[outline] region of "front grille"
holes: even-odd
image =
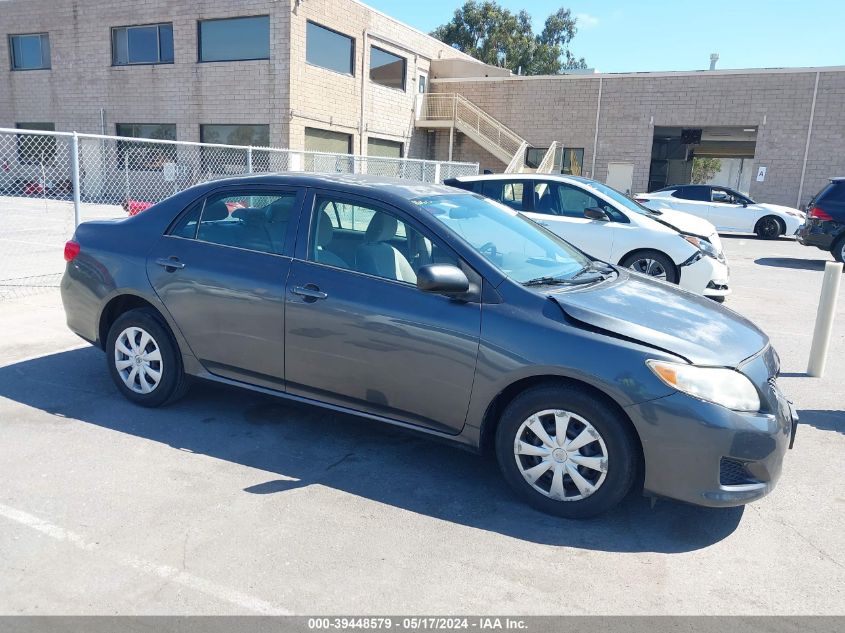
[[[712,281],[710,281],[707,285],[708,290],[709,289],[722,290],[727,290],[728,288],[727,284],[718,284]]]
[[[740,485],[758,483],[758,480],[753,477],[748,470],[745,462],[731,458],[726,457],[722,457],[720,461],[720,484],[727,486]]]

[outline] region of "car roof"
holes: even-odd
[[[830,181],[835,183],[840,182],[845,182],[845,177],[832,177],[831,179],[830,177]]]
[[[453,179],[462,182],[490,181],[497,180],[532,180],[536,179],[551,180],[570,183],[589,184],[597,181],[585,177],[560,174],[518,173],[506,174],[488,174],[468,176],[460,176]]]
[[[378,197],[379,199],[410,200],[426,196],[465,193],[454,188],[443,185],[393,177],[361,174],[327,173],[280,172],[271,174],[243,175],[213,180],[202,185],[209,190],[221,185],[268,185],[310,187],[314,188],[329,187],[342,190],[347,193]]]

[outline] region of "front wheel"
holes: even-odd
[[[633,253],[625,257],[620,263],[621,266],[629,268],[637,272],[676,284],[678,283],[678,275],[676,267],[673,261],[666,255],[658,251],[648,250]]]
[[[755,226],[754,231],[758,238],[767,240],[776,239],[785,232],[785,227],[782,225],[780,220],[774,216],[765,216],[759,220]]]
[[[107,361],[110,373],[116,386],[127,399],[142,406],[155,407],[174,401],[183,395],[187,388],[187,379],[183,370],[181,357],[169,331],[152,310],[136,309],[127,312],[118,317],[110,328],[106,348]]]
[[[515,398],[504,411],[497,428],[495,444],[498,462],[505,479],[523,500],[541,511],[570,519],[582,519],[601,514],[617,504],[626,496],[634,482],[637,459],[634,439],[627,421],[605,401],[571,386],[552,385],[530,389]]]

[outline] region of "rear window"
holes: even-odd
[[[845,203],[845,182],[836,182],[828,184],[814,199],[818,202],[824,201],[828,202]]]

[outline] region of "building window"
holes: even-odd
[[[112,65],[152,64],[173,63],[174,59],[173,50],[173,37],[172,24],[168,23],[140,26],[117,27],[112,28]]]
[[[51,164],[56,154],[56,137],[52,135],[16,134],[17,155],[19,163],[31,165],[46,164]],[[16,124],[16,128],[21,129],[45,131],[55,131],[54,123],[32,122],[22,122]]]
[[[353,138],[351,134],[305,127],[305,151],[351,154]]]
[[[261,124],[202,124],[200,128],[200,142],[230,145],[260,147],[269,147],[269,125]],[[202,147],[201,152],[203,171],[219,174],[237,174],[247,172],[247,151],[234,148],[214,147]],[[269,171],[269,152],[253,152],[253,171]]]
[[[350,37],[308,21],[306,35],[306,61],[311,64],[341,73],[354,76],[354,39]]]
[[[525,164],[527,167],[535,169],[539,167],[549,148],[547,147],[544,148],[530,147],[526,149]]]
[[[204,62],[270,59],[270,23],[269,16],[256,16],[198,21],[199,61]]]
[[[161,170],[165,163],[176,162],[176,146],[171,144],[151,143],[146,143],[135,141],[117,141],[117,151],[118,165],[122,168],[137,170]],[[141,139],[170,140],[176,140],[176,124],[157,124],[117,123],[116,128],[117,136]]]
[[[580,176],[582,174],[584,155],[584,148],[564,148],[563,153],[562,168],[561,172],[564,174]]]
[[[38,34],[10,35],[9,39],[11,66],[12,70],[24,70],[47,69],[51,68],[50,59],[50,48],[49,37],[47,33]]]
[[[372,45],[370,52],[370,80],[375,83],[405,91],[406,59]]]
[[[370,137],[367,143],[367,153],[369,157],[398,158],[403,158],[403,143],[395,141]]]

